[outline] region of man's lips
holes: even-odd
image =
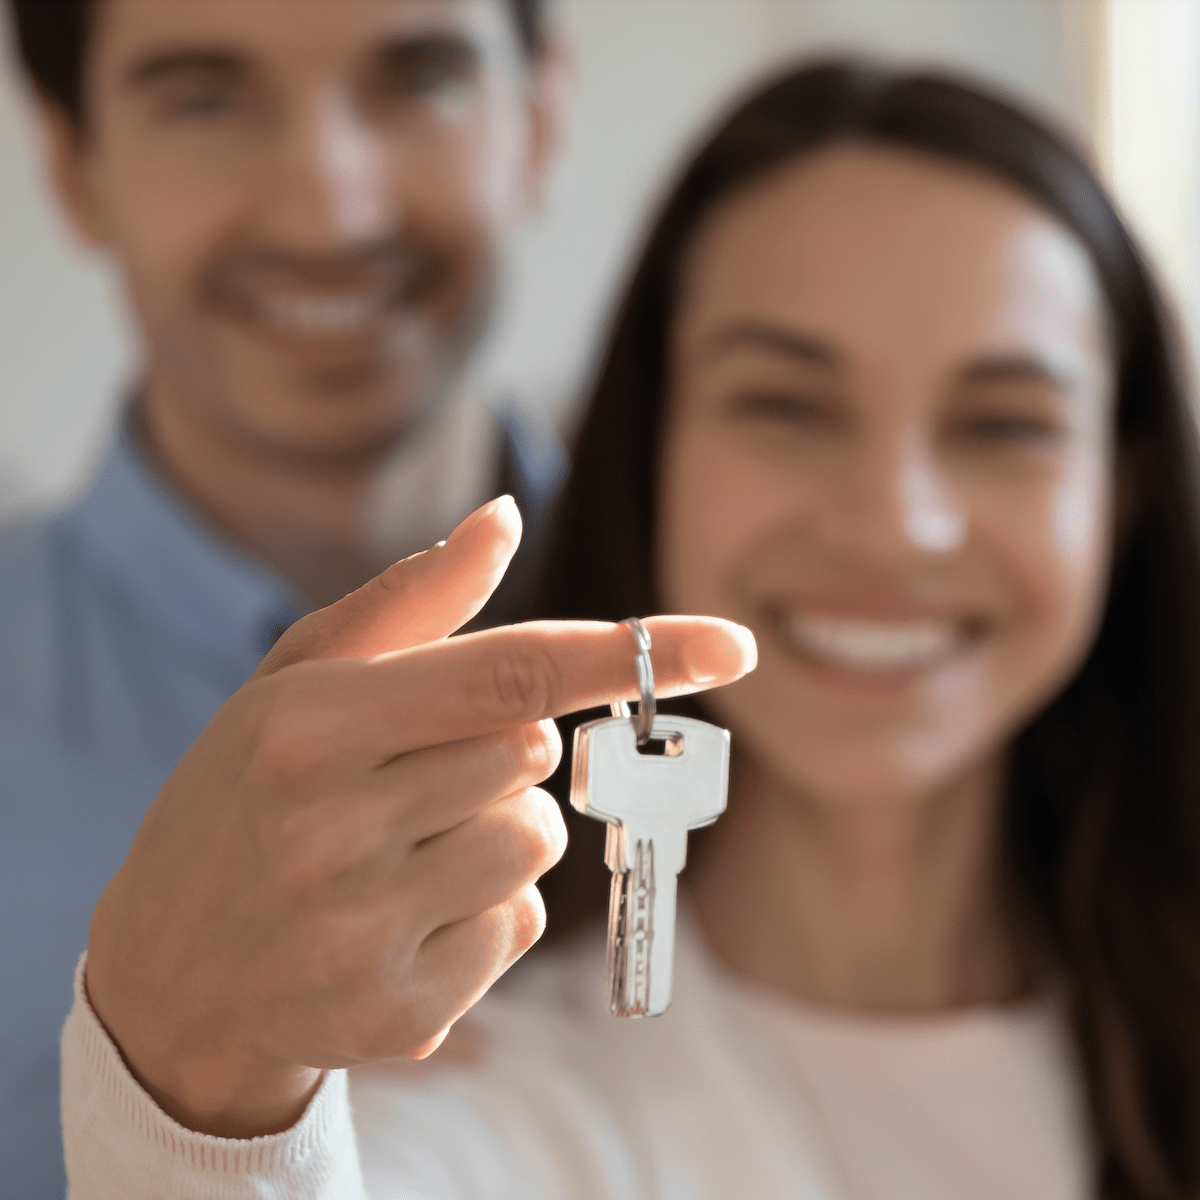
[[[285,295],[258,295],[246,300],[252,319],[279,334],[300,339],[357,338],[366,337],[378,331],[387,314],[388,306],[385,299],[375,292],[359,291],[294,293]]]
[[[296,343],[360,341],[378,336],[400,314],[427,307],[453,276],[448,259],[430,252],[380,254],[371,262],[316,265],[306,269],[282,267],[270,261],[261,266],[251,262],[220,267],[202,285],[208,303],[224,314]]]

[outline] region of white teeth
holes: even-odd
[[[919,667],[944,656],[959,642],[960,636],[955,626],[947,622],[923,621],[881,621],[786,614],[783,619],[784,631],[794,646],[810,656],[839,666],[862,670],[898,670]]]
[[[338,295],[320,295],[316,294],[267,297],[261,297],[258,302],[260,314],[271,324],[283,332],[304,335],[331,335],[340,336],[358,334],[368,331],[380,314],[380,306],[375,296],[361,293],[345,293]]]

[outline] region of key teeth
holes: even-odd
[[[631,870],[614,870],[610,892],[608,955],[608,974],[610,990],[610,1010],[613,1015],[635,1017],[648,1015],[650,1006],[650,975],[655,892],[654,843],[639,840],[635,845]],[[610,827],[606,848],[606,860],[620,864],[624,857],[623,832]]]

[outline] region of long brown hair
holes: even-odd
[[[901,73],[855,62],[830,62],[792,70],[746,98],[697,152],[665,200],[618,310],[579,439],[576,464],[562,502],[544,615],[608,619],[657,612],[653,565],[657,477],[669,332],[680,260],[700,220],[719,201],[797,158],[841,140],[906,148],[983,170],[1025,192],[1075,235],[1088,252],[1110,308],[1117,385],[1116,428],[1121,461],[1141,463],[1136,505],[1113,569],[1102,626],[1085,663],[1062,693],[1019,734],[1011,748],[1006,854],[1026,905],[1069,978],[1072,1020],[1098,1152],[1097,1192],[1107,1200],[1200,1197],[1200,834],[1196,820],[1200,780],[1200,500],[1194,435],[1170,324],[1145,262],[1090,167],[1065,137],[1007,100],[940,75]],[[552,937],[603,911],[607,888],[598,825],[567,810],[573,843],[563,863],[543,880]]]

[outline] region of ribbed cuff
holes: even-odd
[[[71,1200],[138,1200],[164,1196],[210,1200],[255,1200],[274,1195],[316,1200],[361,1200],[364,1195],[347,1097],[346,1072],[330,1071],[297,1124],[282,1133],[241,1141],[189,1131],[161,1110],[130,1073],[117,1048],[90,1006],[84,986],[86,955],[80,958],[75,977],[75,1003],[63,1029],[62,1046],[64,1142]]]

